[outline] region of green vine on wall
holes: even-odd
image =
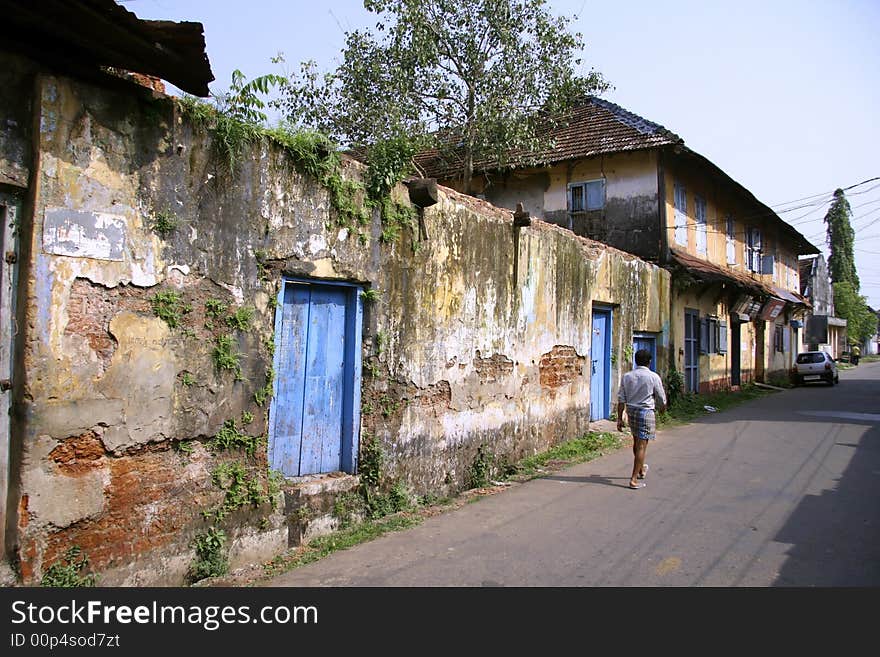
[[[286,126],[266,127],[265,103],[260,96],[266,94],[272,86],[283,86],[287,79],[276,75],[261,76],[248,82],[240,71],[235,70],[229,92],[215,97],[213,106],[192,96],[184,96],[179,102],[180,111],[195,125],[201,126],[212,134],[214,152],[231,173],[241,158],[245,148],[262,140],[274,144],[285,153],[298,171],[313,177],[328,190],[331,204],[336,213],[336,225],[356,231],[362,244],[366,242],[366,236],[361,230],[369,224],[373,208],[380,208],[383,225],[381,241],[385,243],[396,240],[402,228],[411,226],[416,211],[410,206],[391,199],[391,191],[405,176],[411,167],[412,157],[419,149],[419,144],[407,138],[399,138],[374,144],[368,149],[366,185],[343,178],[341,159],[335,143],[325,135],[311,130],[293,130]]]

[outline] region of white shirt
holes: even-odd
[[[666,407],[666,397],[662,382],[658,375],[645,366],[638,366],[633,370],[624,374],[618,393],[618,401],[629,406],[651,409],[655,409],[655,398],[660,401],[662,406]]]

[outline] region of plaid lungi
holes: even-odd
[[[656,420],[654,410],[640,407],[626,405],[627,416],[633,437],[638,439],[647,440],[655,439]]]

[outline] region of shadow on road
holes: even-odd
[[[629,477],[605,477],[597,475],[581,476],[549,475],[540,477],[540,479],[583,484],[596,484],[628,488],[629,481]]]
[[[824,423],[830,425],[855,425],[865,428],[856,441],[850,436],[828,446],[834,450],[849,450],[849,454],[838,453],[841,458],[849,458],[848,463],[832,489],[804,496],[773,538],[775,542],[787,545],[786,558],[772,585],[777,587],[832,586],[855,587],[880,585],[880,381],[875,370],[872,375],[866,369],[842,371],[840,384],[836,386],[805,386],[773,393],[719,413],[714,413],[695,419],[692,424],[706,426],[705,432],[713,432],[712,425],[736,422]]]
[[[818,495],[806,495],[774,538],[778,542],[791,545],[785,562],[772,586],[880,586],[880,424],[864,434],[857,445],[850,443],[837,443],[835,447],[855,450],[849,464],[833,490],[827,490]]]

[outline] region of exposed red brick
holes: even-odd
[[[77,475],[102,465],[101,459],[106,456],[106,451],[100,439],[94,431],[89,431],[82,435],[66,439],[49,453],[49,458],[57,464],[62,472],[69,475]]]
[[[68,322],[64,335],[76,335],[85,337],[93,351],[97,354],[105,370],[108,366],[116,347],[116,341],[109,332],[110,321],[116,312],[116,302],[108,289],[94,285],[85,279],[79,278],[73,282],[68,301]]]
[[[208,472],[202,480],[193,482],[181,477],[187,461],[168,449],[161,451],[147,451],[137,455],[111,459],[104,462],[110,469],[110,482],[105,491],[107,502],[106,510],[98,517],[84,520],[49,535],[42,556],[42,563],[49,564],[60,559],[71,545],[78,545],[88,557],[93,568],[98,571],[119,563],[124,563],[139,555],[180,540],[182,532],[199,520],[199,510],[210,508],[218,502],[221,492],[213,486]]]
[[[474,362],[474,367],[480,378],[481,383],[495,382],[512,372],[514,368],[514,362],[502,354],[494,354],[488,358],[482,358],[481,354],[478,350]]]
[[[542,355],[539,365],[540,382],[543,387],[556,388],[569,384],[583,375],[583,368],[585,357],[578,356],[573,347],[556,345],[551,351]]]
[[[426,388],[418,393],[417,398],[423,407],[434,407],[439,406],[449,408],[451,403],[451,387],[448,381],[443,380]]]
[[[29,500],[29,496],[26,494],[22,494],[19,505],[19,527],[22,531],[28,526],[29,520],[28,508]]]

